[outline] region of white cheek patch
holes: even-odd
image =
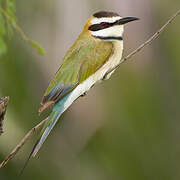
[[[114,26],[104,29],[97,31],[93,31],[91,32],[93,36],[108,37],[112,36],[113,37],[119,37],[123,35],[124,30],[123,25],[118,25]]]
[[[117,22],[115,21],[119,20],[123,18],[119,16],[115,17],[111,17],[99,18],[93,18],[91,21],[92,26],[94,24],[99,24],[103,22],[112,23]]]

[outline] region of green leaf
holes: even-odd
[[[0,13],[0,36],[2,36],[6,34],[5,23],[3,15]]]
[[[34,41],[30,41],[30,44],[37,49],[40,55],[43,55],[45,52],[43,48],[36,42]]]
[[[6,45],[3,39],[0,37],[0,56],[5,53],[6,53],[7,49]]]

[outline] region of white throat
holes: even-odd
[[[124,29],[123,25],[118,25],[114,26],[100,30],[96,31],[92,31],[91,33],[93,36],[104,37],[122,37],[124,30]]]

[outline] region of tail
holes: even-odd
[[[45,124],[41,132],[40,138],[38,139],[33,148],[20,174],[22,175],[23,172],[29,161],[32,156],[35,157],[42,145],[51,131],[55,125],[59,118],[62,114],[71,104],[69,104],[69,105],[65,107],[64,105],[70,94],[68,95],[67,95],[62,99],[55,104],[50,115],[49,116],[48,120]]]

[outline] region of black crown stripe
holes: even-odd
[[[93,15],[93,16],[97,18],[108,17],[115,17],[120,15],[118,14],[113,12],[101,11],[96,13]]]

